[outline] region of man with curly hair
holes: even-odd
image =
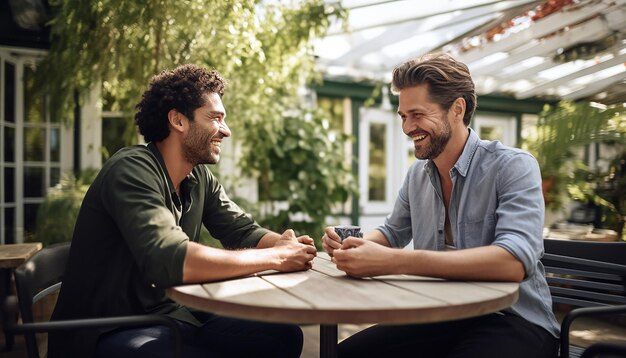
[[[56,320],[143,314],[163,314],[174,318],[183,335],[183,357],[300,357],[303,338],[298,326],[255,322],[216,316],[178,305],[165,296],[165,288],[176,285],[226,279],[271,269],[285,272],[309,269],[317,252],[309,235],[296,237],[291,229],[279,234],[260,227],[253,219],[228,198],[223,188],[205,164],[214,164],[219,161],[222,141],[231,135],[221,98],[224,94],[225,80],[215,71],[209,71],[194,65],[184,65],[154,76],[137,107],[135,121],[148,144],[123,148],[106,162],[84,198],[77,220],[63,283],[53,316]],[[50,334],[49,357],[170,357],[173,351],[172,334],[169,328],[159,326],[108,330],[83,330]],[[201,224],[227,249],[211,248],[198,243]]]

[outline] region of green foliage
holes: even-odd
[[[553,209],[560,209],[567,198],[567,185],[572,181],[574,169],[582,163],[577,155],[577,151],[583,150],[587,145],[595,143],[626,143],[626,115],[621,107],[611,107],[604,109],[600,109],[585,102],[576,103],[564,101],[554,106],[546,105],[540,116],[534,132],[523,145],[537,158],[542,172],[542,178],[551,185],[547,195],[546,206]]]
[[[131,113],[152,76],[166,68],[172,68],[183,63],[194,63],[218,70],[231,83],[225,98],[226,108],[239,120],[230,127],[248,128],[250,122],[271,120],[287,106],[292,106],[299,86],[314,77],[314,63],[311,54],[311,39],[324,35],[332,16],[343,16],[344,12],[339,8],[324,4],[323,0],[310,0],[299,3],[297,8],[279,4],[270,5],[248,0],[169,0],[147,1],[104,0],[92,1],[50,0],[55,15],[51,21],[52,45],[49,54],[38,67],[37,78],[41,88],[50,94],[54,114],[69,121],[75,91],[85,96],[91,87],[102,82],[104,107],[110,110]]]
[[[329,214],[333,203],[345,200],[349,191],[347,173],[341,165],[341,143],[346,138],[337,136],[336,142],[328,141],[321,121],[286,118],[281,115],[301,104],[298,90],[304,85],[318,79],[310,41],[324,35],[334,17],[345,18],[346,12],[338,4],[328,4],[321,0],[306,0],[292,3],[245,0],[97,0],[91,1],[49,0],[54,15],[51,21],[51,49],[36,71],[37,86],[50,96],[51,111],[54,116],[70,121],[76,92],[82,98],[96,85],[102,84],[103,109],[120,111],[129,118],[152,76],[166,68],[172,68],[184,63],[192,63],[216,69],[229,81],[224,100],[230,126],[233,132],[232,142],[242,147],[241,165],[263,181],[263,188],[276,178],[286,190],[293,187],[294,192],[275,195],[288,197],[291,213],[305,213],[307,220],[290,222],[287,214],[280,213],[275,223],[266,218],[266,222],[273,227],[289,226],[309,233],[307,225],[323,226],[323,216]],[[294,170],[300,166],[306,170]]]
[[[90,173],[86,179],[76,179],[71,175],[64,176],[57,185],[49,190],[43,202],[39,208],[37,214],[35,235],[31,240],[41,242],[45,246],[56,243],[70,241],[72,236],[76,219],[84,196],[89,186],[86,181],[91,182],[92,175]]]
[[[603,227],[615,230],[620,238],[624,237],[624,228],[626,217],[626,147],[622,147],[622,152],[609,162],[607,168],[599,168],[592,170],[585,166],[580,166],[574,173],[574,180],[568,186],[568,191],[572,198],[579,201],[592,203],[602,208],[603,212],[601,219]]]
[[[299,235],[308,234],[316,240],[322,236],[326,217],[332,213],[338,203],[344,203],[350,194],[356,194],[356,184],[345,159],[344,143],[350,138],[346,135],[329,129],[329,121],[320,111],[300,110],[284,115],[279,123],[268,122],[258,127],[255,135],[249,138],[250,144],[242,159],[242,170],[244,174],[258,179],[260,200],[262,207],[255,210],[261,214],[257,219],[262,225],[279,232],[292,227]]]

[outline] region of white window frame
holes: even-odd
[[[472,128],[480,135],[480,131],[481,127],[499,127],[502,131],[502,138],[497,139],[505,145],[513,147],[518,147],[517,138],[517,121],[516,117],[508,115],[501,115],[477,113],[474,118],[472,125]],[[484,140],[488,138],[480,138]]]
[[[15,117],[14,122],[7,122],[4,116],[4,110],[0,111],[0,138],[4,138],[4,126],[15,128],[14,163],[4,162],[4,145],[0,145],[0,169],[3,173],[0,179],[0,224],[2,228],[0,232],[0,243],[6,243],[5,227],[5,209],[10,208],[14,209],[14,224],[15,228],[14,237],[15,243],[22,243],[24,239],[24,221],[25,215],[24,204],[39,204],[43,202],[46,192],[42,193],[42,197],[24,198],[24,171],[25,165],[32,167],[39,167],[44,169],[44,187],[48,189],[51,185],[50,178],[52,169],[59,168],[59,176],[70,166],[72,158],[67,156],[67,150],[64,143],[71,142],[72,132],[71,128],[60,123],[51,123],[49,119],[49,111],[44,112],[46,117],[44,123],[38,124],[25,123],[24,92],[24,67],[37,62],[46,52],[41,50],[5,47],[0,47],[0,63],[2,94],[0,101],[0,108],[5,108],[4,100],[6,91],[4,87],[5,72],[5,62],[11,63],[15,68]],[[23,150],[24,144],[24,130],[26,128],[40,128],[44,130],[46,138],[46,148],[43,161],[31,162],[25,162]],[[6,198],[4,191],[5,180],[4,176],[4,168],[14,168],[14,201],[10,203],[5,202]],[[53,128],[59,130],[59,161],[52,163],[50,156],[50,142]]]
[[[360,108],[359,139],[359,165],[360,215],[386,215],[390,213],[407,169],[406,153],[407,149],[407,140],[401,129],[401,122],[394,111],[378,108]],[[369,200],[369,150],[370,124],[384,124],[386,130],[385,137],[386,172],[385,177],[385,201]],[[400,154],[402,159],[397,160]]]

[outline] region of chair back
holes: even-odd
[[[572,305],[578,307],[587,307],[626,304],[626,242],[590,242],[567,240],[555,240],[545,239],[545,253],[542,259],[546,272],[546,278],[548,282],[554,303],[560,303]]]
[[[15,282],[18,299],[20,314],[24,323],[34,323],[32,307],[34,303],[47,296],[59,290],[67,261],[69,256],[70,243],[62,243],[49,246],[44,248],[15,270]],[[38,349],[35,334],[28,332],[25,336],[26,346],[29,358],[39,357]]]
[[[592,241],[570,240],[545,239],[544,242],[545,253],[554,254],[581,258],[618,264],[626,265],[626,242],[622,241],[616,242],[600,242]]]
[[[598,242],[544,239],[545,255],[541,260],[545,268],[546,276],[553,302],[575,306],[563,319],[561,327],[560,357],[570,357],[570,353],[578,357],[582,352],[582,347],[569,346],[569,333],[572,322],[578,317],[589,316],[613,315],[626,313],[626,242]]]

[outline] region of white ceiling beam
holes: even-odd
[[[369,40],[365,40],[358,42],[358,44],[352,47],[348,52],[332,61],[333,65],[347,64],[359,59],[369,53],[380,51],[382,47],[404,40],[407,36],[407,33],[412,33],[412,31],[415,27],[415,24],[410,23],[406,23],[398,26],[390,26],[381,34]],[[347,37],[352,35],[346,34]]]
[[[541,93],[547,89],[556,87],[564,84],[581,77],[618,65],[623,64],[626,60],[626,53],[618,55],[608,60],[582,69],[556,79],[544,82],[530,89],[517,94],[517,98],[523,99],[531,97]]]
[[[426,36],[428,34],[433,34],[433,36],[442,36],[436,32],[438,31],[487,17],[490,17],[480,23],[489,21],[498,16],[498,12],[491,9],[471,9],[473,10],[461,11],[453,17],[448,19],[442,19],[437,23],[431,23],[426,26],[422,25],[424,20],[420,20],[415,22],[399,24],[387,26],[385,31],[373,38],[366,41],[362,41],[353,47],[346,53],[333,61],[334,65],[353,62],[372,52],[380,52],[382,48],[402,41],[416,35]],[[441,45],[449,40],[443,37],[440,41]],[[415,56],[406,55],[410,58]],[[346,36],[351,36],[347,33]]]
[[[588,97],[600,92],[610,86],[626,79],[626,69],[621,72],[598,81],[596,81],[585,86],[581,89],[567,94],[563,96],[564,99],[575,100]]]
[[[487,13],[489,12],[502,11],[513,8],[518,8],[528,4],[537,3],[544,0],[495,0],[482,3],[455,7],[446,7],[446,4],[439,4],[439,11],[424,13],[423,8],[414,3],[407,1],[411,6],[409,10],[413,10],[413,14],[405,10],[394,19],[387,21],[376,21],[376,19],[371,23],[363,26],[352,28],[348,27],[348,33],[353,33],[374,28],[392,26],[402,23],[414,23],[418,21],[432,18],[436,16],[462,11],[477,10]],[[349,11],[354,11],[359,8],[382,5],[392,1],[389,1],[362,6],[354,7],[348,7]],[[343,35],[347,32],[343,30],[328,33],[327,36]],[[453,1],[452,4],[463,3],[463,1]],[[350,24],[350,17],[353,13],[349,13],[348,24]],[[491,9],[483,9],[489,7]],[[380,9],[382,11],[387,9]]]
[[[502,69],[526,59],[537,56],[544,56],[548,55],[553,51],[556,55],[556,50],[569,47],[581,42],[596,41],[610,34],[610,30],[604,20],[600,16],[596,18],[544,39],[531,41],[528,45],[522,46],[512,51],[509,56],[495,62],[480,64],[478,67],[471,64],[468,65],[474,74],[478,75],[489,74],[493,74],[495,69]]]
[[[496,78],[504,84],[522,79],[526,79],[527,80],[533,77],[538,73],[542,71],[559,65],[550,58],[545,58],[543,62],[536,65],[520,71],[508,75],[496,76]]]
[[[460,53],[458,57],[462,61],[466,63],[471,63],[486,57],[491,54],[499,52],[508,52],[523,45],[528,43],[534,39],[542,38],[569,26],[594,16],[606,10],[612,5],[602,2],[593,4],[587,5],[571,11],[567,11],[567,8],[561,10],[535,22],[528,28],[517,33],[512,34],[501,40],[496,42],[490,42],[486,44],[472,49],[464,53]]]

